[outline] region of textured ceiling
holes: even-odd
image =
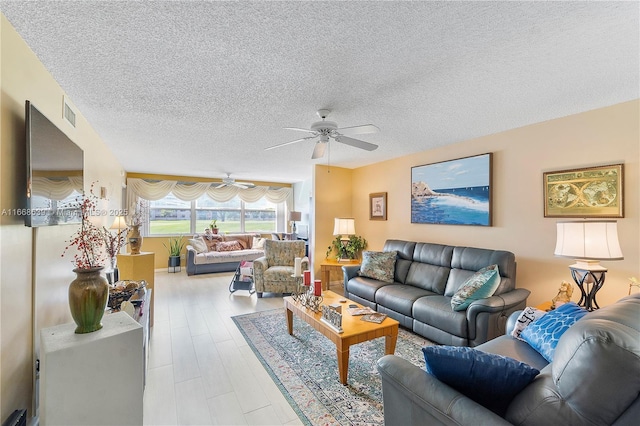
[[[282,127],[308,127],[319,118],[314,114],[319,107],[332,109],[330,119],[342,127],[373,123],[382,130],[377,134],[357,136],[380,147],[371,153],[331,141],[330,164],[345,167],[356,167],[534,123],[639,98],[639,2],[261,2],[6,1],[1,0],[1,10],[128,171],[222,178],[227,171],[240,180],[294,182],[309,178],[312,165],[328,159],[311,160],[312,140],[269,151],[264,148],[305,136]]]

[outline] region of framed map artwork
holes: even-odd
[[[543,173],[544,195],[544,217],[605,218],[620,218],[624,217],[623,177],[624,171],[623,163],[605,166],[550,172]]]

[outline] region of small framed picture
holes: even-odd
[[[372,193],[369,195],[370,201],[370,220],[387,220],[387,192],[382,192],[380,193]]]

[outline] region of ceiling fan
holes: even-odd
[[[312,139],[319,138],[315,143],[312,159],[323,158],[325,150],[330,138],[334,139],[337,142],[341,143],[365,150],[372,151],[378,148],[378,145],[349,137],[344,135],[344,133],[351,134],[358,134],[375,133],[379,131],[378,127],[371,124],[340,128],[339,129],[336,122],[329,121],[325,121],[331,110],[323,109],[319,109],[316,114],[323,120],[312,124],[310,129],[306,129],[294,127],[286,127],[284,129],[300,131],[311,133],[311,136],[304,137],[299,139],[272,146],[265,149],[269,150]]]
[[[230,177],[230,173],[227,173],[227,177],[226,178],[222,178],[222,183],[217,185],[216,188],[222,188],[228,186],[234,186],[243,189],[252,188],[256,186],[254,183],[246,182],[236,182],[236,180]]]

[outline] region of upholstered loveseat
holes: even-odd
[[[187,254],[187,274],[189,275],[235,271],[241,261],[252,261],[264,255],[264,250],[263,246],[265,239],[258,234],[247,233],[249,234],[234,234],[216,235],[212,234],[204,235],[197,235],[193,238],[189,240],[190,244],[186,246]],[[258,243],[254,247],[254,242]]]
[[[550,363],[528,343],[510,335],[520,313],[516,312],[510,316],[506,334],[473,349],[514,359],[540,370],[539,374],[506,402],[505,412],[499,415],[420,368],[399,357],[392,355],[385,356],[377,362],[382,381],[385,424],[389,426],[434,425],[615,425],[637,425],[640,417],[640,293],[625,297],[614,304],[586,314],[560,335]],[[482,386],[466,375],[465,385],[472,388]],[[490,388],[489,396],[494,398],[502,389]],[[493,375],[488,386],[493,386],[497,378]],[[452,363],[447,368],[456,368]]]
[[[397,320],[404,326],[434,342],[450,345],[467,346],[476,346],[504,333],[507,318],[513,311],[525,308],[529,290],[515,288],[516,276],[516,265],[514,253],[506,251],[454,246],[397,240],[387,240],[384,245],[383,252],[397,252],[391,283],[360,275],[360,266],[343,266],[345,297],[384,313]],[[452,297],[465,281],[480,269],[494,264],[499,266],[500,283],[492,296],[474,301],[464,310],[455,312],[451,305]]]

